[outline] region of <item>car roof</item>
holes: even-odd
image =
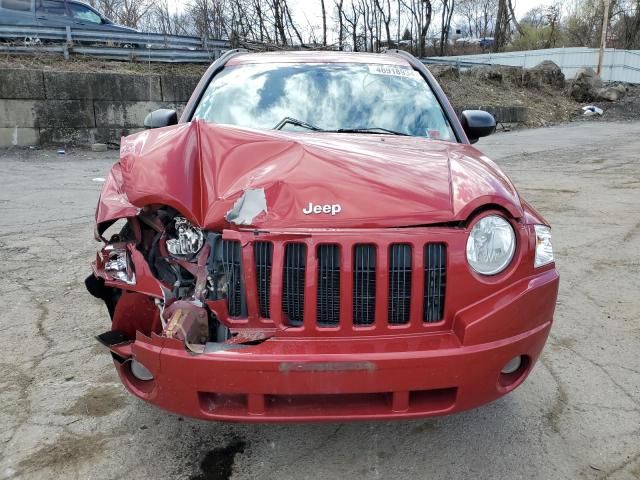
[[[408,60],[396,55],[358,52],[320,51],[289,51],[283,52],[278,52],[246,53],[233,56],[227,63],[228,66],[247,64],[288,63],[351,63],[374,64],[395,65],[407,67],[411,66]]]

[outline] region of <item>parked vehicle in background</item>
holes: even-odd
[[[494,38],[492,37],[485,37],[480,39],[478,44],[483,48],[489,48],[493,46],[495,42]]]
[[[74,29],[101,29],[117,31],[137,32],[133,28],[117,25],[91,6],[77,0],[0,0],[0,25],[55,27],[64,27],[69,26]]]

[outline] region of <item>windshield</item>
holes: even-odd
[[[357,130],[363,133],[397,133],[446,140],[456,140],[444,113],[431,88],[418,72],[406,66],[332,63],[328,64],[252,64],[227,67],[213,78],[195,110],[194,117],[212,122],[261,129],[349,131]]]

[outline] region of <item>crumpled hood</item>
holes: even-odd
[[[97,223],[132,214],[136,208],[151,204],[164,204],[174,207],[195,224],[208,229],[222,229],[233,223],[263,228],[351,228],[407,226],[465,220],[474,209],[488,203],[500,205],[517,218],[523,215],[521,203],[513,185],[494,163],[470,146],[420,138],[385,135],[258,131],[195,121],[166,128],[145,131],[122,139],[120,163],[115,165],[104,187],[96,216]]]

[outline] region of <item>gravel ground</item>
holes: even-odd
[[[54,151],[0,151],[3,187],[0,193],[0,296],[3,308],[0,313],[0,478],[73,478],[92,479],[139,478],[218,479],[452,478],[541,479],[640,479],[640,205],[640,145],[640,123],[587,123],[499,134],[479,142],[479,148],[497,160],[531,202],[553,223],[555,248],[562,279],[555,324],[541,360],[526,383],[509,396],[478,409],[452,416],[418,421],[307,425],[241,425],[199,422],[164,413],[126,394],[118,381],[108,354],[92,339],[107,328],[107,309],[85,292],[82,283],[97,245],[92,240],[92,213],[101,183],[93,179],[104,176],[116,153],[69,152],[60,158]]]

